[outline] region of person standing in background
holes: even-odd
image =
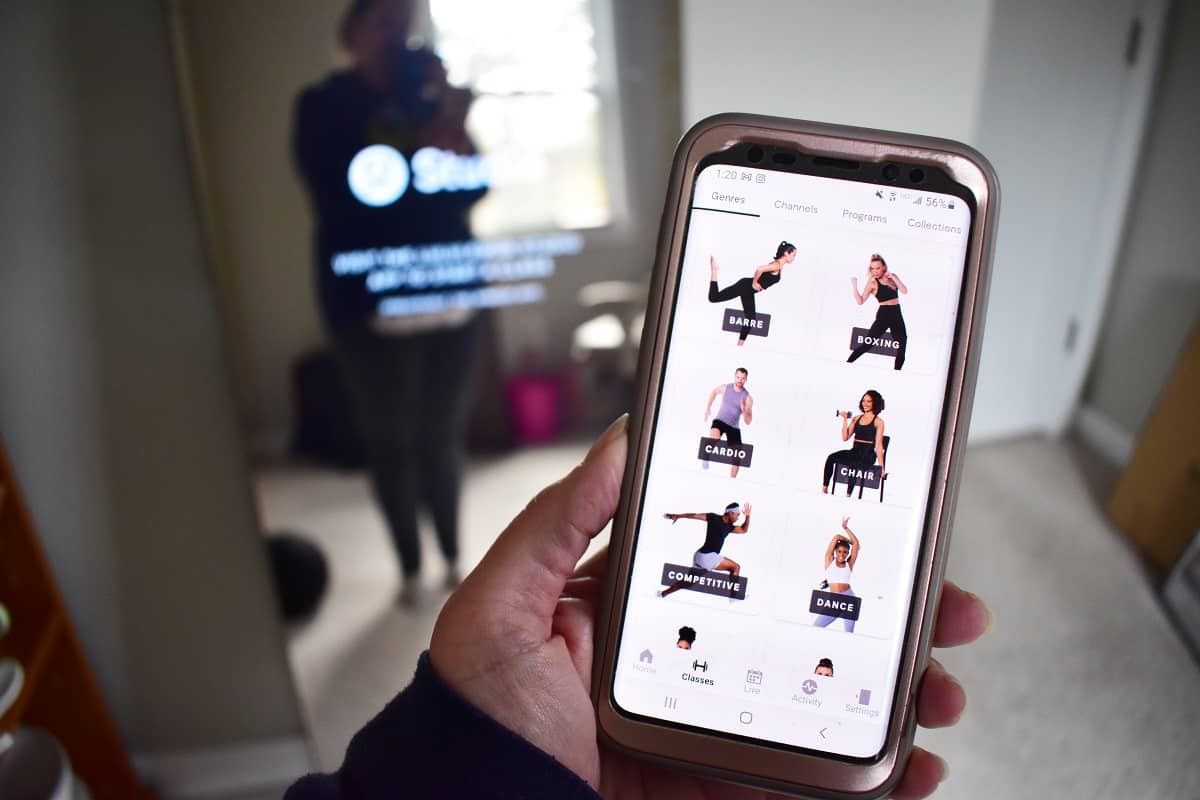
[[[376,313],[381,296],[372,292],[365,274],[340,274],[332,268],[336,254],[378,248],[470,241],[467,213],[486,190],[419,192],[408,186],[407,170],[396,185],[395,197],[366,197],[350,183],[351,164],[370,147],[406,166],[418,150],[432,148],[464,156],[475,152],[464,125],[472,94],[449,86],[443,65],[430,49],[409,47],[413,10],[412,0],[352,0],[343,15],[339,40],[353,61],[349,70],[331,72],[321,83],[306,88],[295,102],[292,137],[293,156],[313,208],[316,293],[323,321],[352,399],[353,413],[367,445],[367,470],[398,554],[403,578],[399,598],[405,605],[418,605],[423,595],[417,509],[422,506],[430,511],[446,566],[445,584],[452,589],[461,579],[458,564],[458,507],[469,410],[483,332],[483,321],[479,313],[458,307],[392,318]]]

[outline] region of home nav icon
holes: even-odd
[[[653,664],[653,653],[648,649],[644,649],[641,653],[638,660],[642,663]]]

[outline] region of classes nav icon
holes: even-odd
[[[680,678],[686,682],[710,686],[715,686],[715,681],[710,678],[698,676],[688,672],[682,672]],[[701,661],[697,659],[692,662],[691,668],[693,673],[707,673],[709,669],[709,665],[708,661]]]

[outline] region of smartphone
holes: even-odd
[[[814,798],[866,798],[886,795],[902,775],[915,731],[915,693],[926,662],[939,596],[977,365],[998,203],[998,182],[984,157],[964,144],[926,137],[753,115],[721,115],[701,121],[683,137],[674,159],[646,318],[621,503],[614,522],[593,687],[601,735],[617,748],[728,781]]]

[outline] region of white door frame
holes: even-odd
[[[1036,0],[1008,0],[994,4],[988,32],[988,53],[972,140],[996,163],[1002,195],[995,267],[971,432],[974,443],[1032,434],[1059,435],[1072,423],[1099,339],[1106,303],[1114,280],[1157,71],[1169,0],[1070,0],[1045,4]],[[1128,58],[1135,20],[1140,27],[1135,58]]]
[[[1094,265],[1095,282],[1083,282],[1081,288],[1076,345],[1063,379],[1066,391],[1057,407],[1048,432],[1057,437],[1066,432],[1077,412],[1086,379],[1094,358],[1100,335],[1101,324],[1119,262],[1136,176],[1142,162],[1141,151],[1161,60],[1163,39],[1168,13],[1169,0],[1143,0],[1137,13],[1141,28],[1136,60],[1127,71],[1123,107],[1114,133],[1113,152],[1116,157],[1111,164],[1112,187],[1098,213],[1090,263]]]

